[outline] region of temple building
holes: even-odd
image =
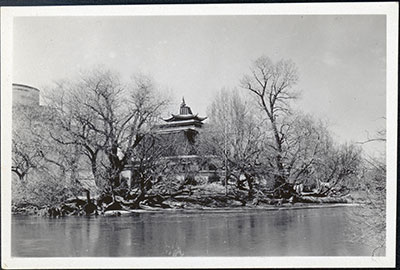
[[[217,171],[217,166],[214,165],[216,162],[214,157],[204,156],[198,151],[199,144],[196,143],[201,135],[202,129],[205,124],[204,122],[207,118],[194,114],[183,98],[179,110],[179,114],[173,114],[169,117],[162,119],[162,123],[154,126],[152,130],[155,135],[163,139],[164,146],[166,150],[160,161],[168,165],[168,167],[161,176],[162,178],[169,177],[180,180],[187,183],[196,184],[205,183],[218,180],[221,172]],[[135,170],[139,165],[133,160],[129,168],[130,172],[125,172],[124,176],[129,182],[134,181]],[[128,185],[131,187],[133,183]]]
[[[162,120],[165,122],[154,127],[154,132],[163,136],[168,136],[168,138],[176,143],[172,152],[169,153],[173,156],[184,155],[192,155],[196,154],[196,150],[194,145],[196,137],[199,133],[204,124],[203,121],[208,117],[201,117],[197,114],[193,114],[191,108],[185,104],[184,97],[180,106],[179,114],[171,114],[171,116]]]
[[[204,125],[203,121],[208,117],[199,117],[197,113],[195,116],[192,112],[190,107],[186,105],[184,97],[180,106],[180,110],[179,114],[171,114],[171,117],[163,119],[166,123],[158,126],[159,132],[169,132],[182,131],[182,130],[186,132],[190,131],[192,134],[198,131]]]

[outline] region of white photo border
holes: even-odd
[[[394,2],[370,3],[318,3],[276,4],[205,4],[171,5],[78,6],[26,7],[1,7],[1,168],[1,236],[2,240],[1,247],[2,267],[7,268],[31,269],[66,268],[203,268],[265,268],[272,267],[276,268],[299,267],[315,268],[336,267],[394,267],[396,252],[396,223],[397,155],[398,69],[398,3]],[[387,79],[386,97],[387,151],[387,210],[386,256],[380,257],[187,257],[179,258],[149,257],[113,258],[98,257],[56,258],[23,258],[11,257],[11,129],[12,59],[13,21],[15,17],[24,16],[174,16],[225,15],[358,15],[386,15],[387,35]]]

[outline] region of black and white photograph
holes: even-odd
[[[251,267],[395,267],[396,233],[398,24],[398,3],[370,3],[189,5],[29,7],[1,7],[1,132],[2,268],[104,268]]]

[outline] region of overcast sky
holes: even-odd
[[[230,88],[237,86],[253,60],[262,55],[268,56],[274,60],[291,59],[297,64],[300,76],[297,88],[302,90],[302,98],[296,102],[297,107],[329,122],[331,129],[339,141],[364,141],[368,131],[371,135],[386,124],[382,118],[386,112],[386,16],[355,15],[351,16],[284,16],[260,15],[255,16],[223,16],[103,17],[21,17],[15,19],[14,34],[13,82],[25,84],[43,89],[55,81],[76,75],[80,71],[100,66],[117,71],[125,81],[133,74],[139,72],[151,75],[160,86],[172,92],[177,114],[179,104],[183,95],[194,113],[205,114],[215,92],[223,87]],[[380,146],[368,146],[370,151]]]

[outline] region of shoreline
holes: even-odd
[[[362,206],[362,203],[331,203],[311,204],[304,203],[300,205],[290,205],[272,206],[268,205],[262,206],[252,206],[222,207],[199,207],[177,208],[160,208],[154,207],[147,209],[116,210],[110,210],[98,215],[97,216],[126,216],[144,213],[197,213],[202,212],[211,213],[215,212],[226,213],[234,213],[253,211],[269,211],[267,212],[276,211],[292,210],[313,209],[331,208],[348,207],[353,207]],[[36,213],[20,212],[11,212],[11,215],[20,216],[42,216]],[[79,216],[77,215],[69,215],[72,216]],[[91,216],[96,216],[92,214]]]
[[[307,204],[298,206],[292,205],[285,205],[277,207],[272,206],[265,206],[243,207],[218,207],[214,208],[210,207],[196,208],[172,208],[166,209],[162,208],[146,209],[118,210],[113,210],[105,212],[106,217],[108,212],[108,214],[117,213],[121,213],[121,215],[126,215],[138,213],[155,213],[178,212],[226,212],[236,212],[259,211],[273,211],[290,210],[313,209],[329,208],[348,207],[353,207],[360,206],[363,204],[355,203],[334,203],[330,204],[326,203],[328,204],[308,205]]]

